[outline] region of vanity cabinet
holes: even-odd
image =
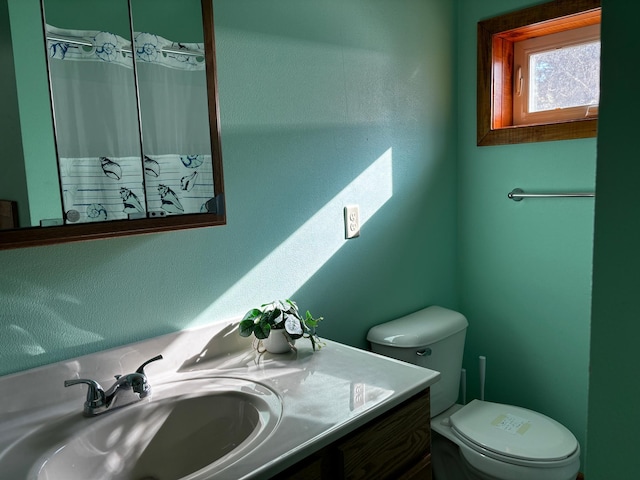
[[[423,391],[339,440],[322,449],[272,478],[278,480],[329,480],[348,479],[431,480],[430,415],[429,388]]]

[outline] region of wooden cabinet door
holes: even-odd
[[[275,476],[272,480],[432,480],[430,448],[431,435],[430,426],[430,409],[429,390],[427,389],[345,437],[326,447]]]
[[[338,442],[337,447],[343,457],[344,473],[345,478],[352,480],[379,478],[396,480],[405,472],[409,472],[430,454],[430,421],[429,392],[425,391],[358,430],[344,441]]]

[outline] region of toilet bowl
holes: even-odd
[[[432,306],[401,318],[373,327],[367,335],[372,351],[439,371],[442,379],[431,387],[432,441],[432,461],[435,480],[575,480],[579,469],[580,446],[575,437],[567,428],[547,416],[524,408],[479,400],[474,400],[466,405],[455,404],[458,394],[465,334],[468,323],[463,314],[440,307]]]
[[[455,405],[432,419],[432,429],[434,433],[434,451],[442,448],[437,442],[453,443],[458,447],[461,463],[460,471],[467,475],[447,476],[447,473],[436,474],[437,480],[485,479],[514,480],[575,480],[579,467],[580,448],[575,436],[565,427],[552,419],[539,413],[527,409],[496,403],[474,400],[465,406]],[[444,472],[451,472],[450,462],[443,465]]]

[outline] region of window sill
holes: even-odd
[[[597,133],[597,119],[586,119],[567,122],[535,125],[511,126],[493,129],[478,129],[477,146],[483,146],[513,144],[552,141],[595,137]]]

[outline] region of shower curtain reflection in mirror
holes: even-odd
[[[61,186],[66,223],[127,219],[131,216],[145,216],[145,196],[139,128],[131,44],[128,40],[110,32],[61,29],[47,24],[47,42]]]
[[[207,212],[207,201],[214,197],[213,174],[204,47],[203,43],[185,43],[167,39],[153,33],[135,32],[134,39],[143,142],[145,181],[149,211],[161,211],[172,214]]]
[[[56,124],[60,175],[66,223],[112,220],[145,217],[147,211],[168,215],[207,212],[207,202],[215,196],[210,135],[204,45],[200,43],[179,43],[150,33],[136,32],[134,46],[124,38],[109,32],[66,30],[48,25],[48,44],[53,102]],[[141,148],[132,55],[135,55],[142,128],[142,154]]]

